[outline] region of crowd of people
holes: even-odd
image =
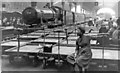
[[[110,38],[111,42],[114,43],[119,43],[120,36],[119,38],[120,34],[119,36],[120,32],[120,18],[119,18],[116,20],[115,20],[111,18],[109,19],[111,20],[106,21],[105,19],[103,22],[100,29],[99,28],[99,33],[108,33],[108,38]]]
[[[81,27],[78,27],[77,32],[78,30],[77,34],[78,38],[76,41],[76,46],[75,53],[72,54],[67,56],[67,60],[73,67],[75,70],[77,67],[77,71],[82,70],[82,68],[88,65],[89,65],[89,63],[92,58],[92,54],[90,46],[90,42],[91,38],[94,39],[91,37],[89,37],[84,35],[85,33],[85,29]],[[99,33],[106,33],[107,35],[105,38],[104,43],[111,42],[113,43],[111,44],[119,44],[120,42],[119,43],[120,39],[120,16],[117,20],[113,20],[111,17],[110,20],[103,20],[101,25],[100,26]],[[93,38],[98,40],[98,42],[102,41],[100,42],[103,43],[103,40],[101,40],[102,38],[97,39],[97,38]],[[94,26],[94,23],[93,25],[91,20],[89,23],[88,21],[88,25],[91,24]],[[99,25],[95,26],[98,27],[98,26]],[[106,40],[108,41],[105,41]]]
[[[99,33],[107,33],[108,34],[108,38],[112,41],[110,42],[117,43],[120,41],[117,39],[120,39],[120,17],[116,19],[115,18],[105,19],[100,20],[100,19],[97,18],[93,20],[89,20],[88,22],[88,26],[92,26],[96,27],[99,31]]]

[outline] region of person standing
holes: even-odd
[[[108,31],[108,29],[106,27],[108,23],[107,22],[103,22],[101,25],[101,28],[99,29],[99,33],[107,33]]]
[[[112,29],[113,22],[112,18],[111,17],[108,24],[110,29],[111,27]]]
[[[112,40],[114,44],[120,44],[120,16],[117,21],[117,25],[118,25],[116,30],[112,33]]]
[[[114,21],[111,27],[108,31],[109,37],[112,38],[113,31],[114,32],[117,28],[117,23]]]

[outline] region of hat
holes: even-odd
[[[78,27],[79,30],[83,33],[85,33],[85,29],[82,27]]]

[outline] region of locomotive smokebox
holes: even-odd
[[[31,7],[35,7],[34,8],[37,6],[37,2],[31,2]]]
[[[42,9],[42,10],[37,8],[36,5],[37,3],[36,2],[32,2],[31,5],[31,7],[28,7],[23,10],[22,15],[23,20],[25,24],[33,26],[31,25],[34,24],[42,24],[42,22],[45,23],[51,21],[49,22],[53,21],[52,22],[56,19],[61,20],[60,18],[62,17],[61,13],[62,15],[62,9],[58,7],[55,7],[55,6]]]
[[[40,19],[41,15],[39,14],[41,14],[40,10],[38,10],[32,7],[27,7],[29,8],[24,9],[22,13],[22,17],[25,24],[29,24],[30,25],[35,24],[39,24],[41,20]]]

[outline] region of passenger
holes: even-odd
[[[99,27],[102,23],[102,20],[98,19],[96,21],[96,28],[99,29]]]
[[[102,23],[100,30],[99,28],[99,33],[107,33],[108,32],[108,28],[107,30],[106,26],[108,23],[107,22],[103,22],[103,25]]]
[[[114,21],[111,27],[108,32],[110,38],[112,38],[112,35],[114,31],[115,31],[117,27],[117,23],[115,22]]]
[[[112,35],[112,39],[117,41],[118,40],[120,39],[120,27],[118,28],[114,31]]]
[[[37,8],[37,2],[31,2],[31,7],[36,8]]]
[[[13,21],[13,26],[16,27],[17,27],[17,20],[14,16]]]
[[[117,25],[118,25],[116,30],[113,32],[112,36],[112,40],[114,44],[120,44],[120,16],[119,19],[117,21]]]
[[[98,37],[97,39],[97,43],[99,43],[99,45],[108,45],[109,43],[108,44],[109,38],[108,36],[104,36],[104,41],[102,37]],[[108,23],[107,22],[103,22],[103,25],[102,23],[100,30],[99,28],[99,33],[107,33],[108,31],[108,29],[106,27]],[[105,40],[106,43],[104,43]]]
[[[88,65],[90,60],[91,60],[92,56],[92,53],[90,47],[90,41],[89,37],[88,37],[84,35],[85,31],[83,28],[80,27],[76,30],[78,30],[77,35],[78,36],[79,36],[77,40],[76,41],[76,46],[75,53],[72,54],[67,57],[67,61],[74,66],[77,65],[78,65],[80,70],[82,70],[80,69],[86,65]]]
[[[22,17],[21,19],[20,17],[20,23],[23,24],[24,24]]]
[[[3,18],[2,23],[3,27],[4,25],[5,27],[8,20],[6,17],[4,18]]]
[[[2,24],[2,22],[0,18],[0,27]]]
[[[88,22],[89,27],[90,26],[94,26],[92,19],[91,18]]]
[[[113,22],[112,18],[110,18],[109,23],[108,22],[110,29],[112,26]]]
[[[14,18],[10,17],[10,25],[13,25],[12,20]]]
[[[120,16],[117,20],[117,25],[120,26]]]

